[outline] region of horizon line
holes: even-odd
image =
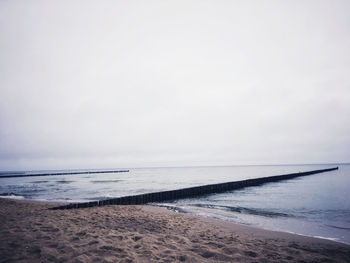
[[[273,164],[234,164],[212,165],[195,165],[173,166],[152,166],[130,167],[125,167],[103,168],[77,168],[69,169],[71,168],[63,169],[42,169],[34,170],[36,169],[24,170],[0,170],[0,173],[7,172],[32,172],[37,171],[35,172],[42,171],[68,171],[91,170],[102,170],[125,169],[150,169],[173,168],[194,168],[217,167],[237,167],[260,166],[295,166],[318,165],[350,165],[350,162],[329,162],[325,163],[293,163],[287,164],[289,163]]]

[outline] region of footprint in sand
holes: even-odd
[[[136,242],[141,239],[143,238],[140,236],[135,236],[131,238]]]
[[[72,238],[71,239],[70,241],[74,242],[75,241],[79,241],[80,239],[80,238],[76,236]]]
[[[77,235],[80,236],[85,236],[86,234],[86,232],[84,231],[80,231],[82,232],[78,232]]]
[[[38,247],[36,246],[32,246],[34,247],[29,247],[27,250],[29,254],[39,255],[41,253],[41,249]]]
[[[178,256],[180,257],[178,258],[180,262],[182,262],[186,261],[187,258],[186,255],[180,255],[182,256]]]
[[[257,253],[256,253],[252,251],[244,251],[244,253],[246,256],[253,257],[257,257]]]
[[[114,251],[120,253],[124,252],[124,249],[116,247],[110,246],[102,246],[98,249],[105,250]]]

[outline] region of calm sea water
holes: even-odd
[[[181,211],[267,229],[327,238],[350,244],[350,165],[294,165],[292,166],[238,166],[167,168],[146,168],[130,169],[130,173],[65,175],[15,178],[0,178],[0,194],[7,197],[40,200],[76,202],[95,200],[152,192],[176,189],[200,185],[232,181],[333,167],[339,166],[339,170],[285,181],[218,194],[209,195],[198,198],[184,199],[166,203],[156,204]],[[32,174],[39,171],[31,171]]]

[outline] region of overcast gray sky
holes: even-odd
[[[0,170],[13,169],[57,169],[197,165],[350,162],[350,1],[223,1],[219,0],[149,1],[32,1],[0,0]]]

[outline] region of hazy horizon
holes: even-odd
[[[0,1],[0,170],[24,170],[185,166],[350,163],[350,3],[350,1],[159,1],[19,1]]]
[[[260,167],[269,166],[318,166],[331,165],[329,166],[336,165],[350,165],[350,162],[346,163],[345,161],[341,163],[297,163],[263,164],[230,164],[208,165],[196,165],[162,166],[141,166],[119,167],[98,167],[100,168],[92,167],[79,167],[71,168],[53,169],[37,169],[17,170],[11,169],[5,170],[7,169],[0,170],[0,172],[28,172],[33,171],[31,172],[40,171],[72,171],[76,170],[78,171],[91,170],[95,170],[100,171],[104,170],[106,171],[115,169],[119,170],[126,169],[168,169],[175,168],[173,169],[180,168],[202,168],[225,167],[247,167],[262,166]],[[310,170],[305,170],[299,172],[303,172]],[[331,168],[333,167],[328,167]]]

